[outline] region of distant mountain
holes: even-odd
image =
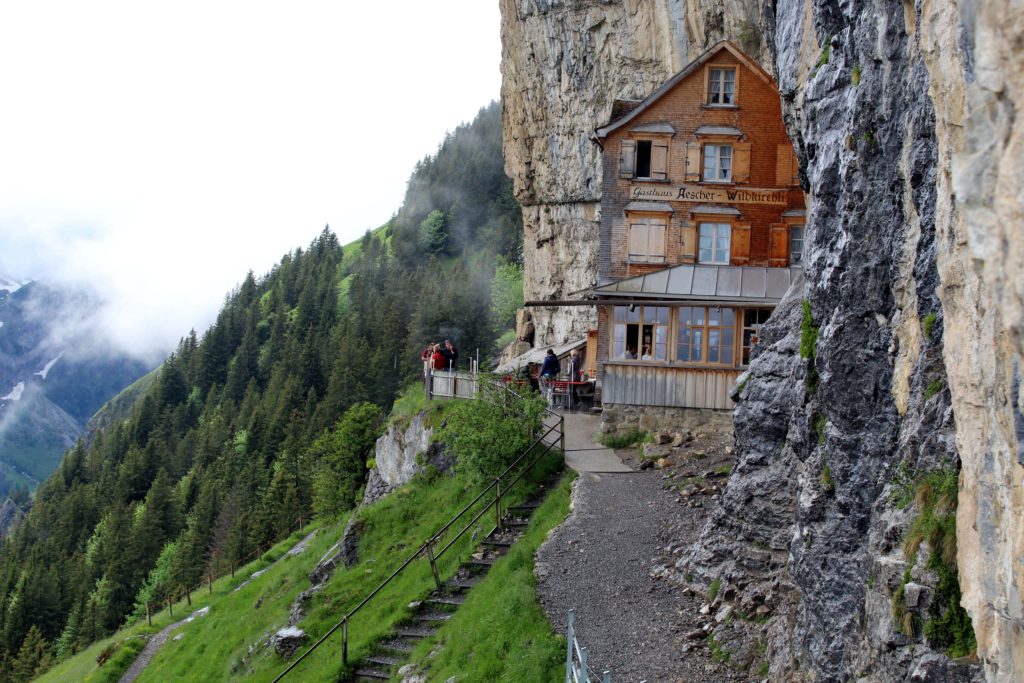
[[[110,348],[89,322],[101,306],[96,297],[37,281],[25,281],[0,275],[0,499],[17,485],[33,488],[56,468],[64,451],[82,435],[86,423],[107,401],[150,369],[145,363]]]

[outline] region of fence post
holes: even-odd
[[[190,590],[184,587],[182,587],[185,593],[188,605],[191,606],[191,601]]]
[[[568,615],[567,638],[566,673],[565,683],[572,683],[573,651],[575,636],[574,629],[575,613],[573,609],[570,609]]]
[[[212,595],[212,587],[213,579],[212,572],[208,574],[208,582],[209,594]]]
[[[149,602],[147,600],[146,604],[146,608],[147,622],[149,626],[152,626],[152,620],[151,607]]]
[[[503,522],[501,508],[501,478],[499,477],[496,482],[496,499],[495,503],[496,511],[496,526],[499,531],[503,531]]]
[[[588,664],[588,650],[585,646],[580,649],[580,671],[583,680],[589,683]]]
[[[429,539],[426,544],[426,548],[433,576],[436,586],[439,590],[442,588],[442,584],[440,580],[433,551],[433,543],[434,539]]]
[[[233,559],[230,564],[230,573],[232,578],[236,577],[235,576],[235,563]]]
[[[342,652],[343,666],[347,665],[348,647],[348,628],[347,617],[342,620]]]
[[[301,530],[304,526],[304,518],[301,514],[299,518],[299,523],[298,530]]]
[[[170,596],[171,595],[168,595],[167,600],[167,604],[169,612],[170,615],[173,616],[172,600]]]
[[[559,417],[560,433],[560,448],[564,458],[565,450],[565,423],[564,416],[560,415]]]
[[[603,672],[602,679],[602,683],[611,683],[611,676],[610,671],[606,670]]]
[[[427,401],[432,400],[433,390],[433,366],[432,361],[427,371],[425,385],[425,397]]]

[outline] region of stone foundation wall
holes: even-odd
[[[604,404],[601,419],[601,434],[610,434],[635,428],[642,431],[698,431],[702,429],[731,430],[732,422],[732,412],[689,408]]]

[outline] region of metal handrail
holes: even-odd
[[[426,551],[436,583],[441,585],[436,566],[437,560],[495,504],[500,525],[501,487],[502,479],[519,464],[540,444],[544,444],[544,450],[525,467],[504,490],[509,490],[559,442],[564,450],[564,417],[545,407],[544,412],[559,419],[556,423],[550,426],[539,436],[497,477],[458,513],[437,531],[410,556],[386,579],[364,598],[301,655],[274,679],[272,683],[278,683],[301,662],[340,628],[343,632],[342,655],[343,664],[347,664],[348,654],[348,624],[352,617],[414,561]],[[445,532],[449,529],[490,491],[497,487],[495,499],[486,505],[481,512],[437,553],[433,553],[433,546]],[[557,442],[549,443],[544,439],[557,429],[561,438]],[[493,384],[517,397],[521,395],[494,381]]]

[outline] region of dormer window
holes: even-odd
[[[708,105],[729,106],[735,105],[736,77],[736,68],[710,68],[708,82],[708,97],[707,101]]]

